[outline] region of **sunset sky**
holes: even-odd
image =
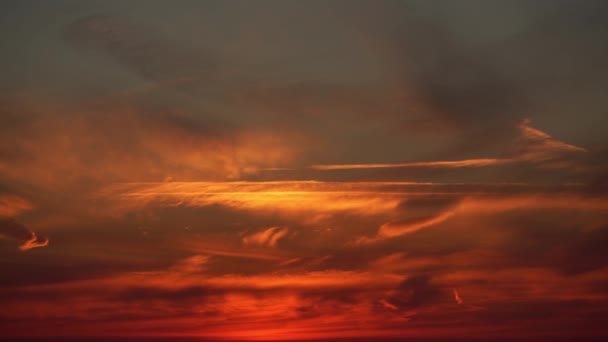
[[[3,0],[0,7],[0,338],[85,339],[198,338],[208,340],[265,340],[394,339],[452,341],[590,339],[608,338],[608,1],[543,0],[295,1],[186,1]]]

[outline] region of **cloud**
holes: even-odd
[[[589,152],[584,148],[562,142],[552,137],[548,134],[530,126],[530,119],[525,119],[518,126],[522,135],[520,144],[516,148],[513,159],[519,161],[527,161],[537,163],[543,163],[562,160],[568,161],[567,157],[576,157],[579,153]]]
[[[454,299],[457,304],[463,304],[463,301],[458,292],[454,287],[453,291]]]
[[[409,219],[401,221],[386,223],[381,226],[380,227],[376,236],[372,237],[363,236],[356,239],[355,241],[355,245],[361,245],[379,242],[388,239],[410,234],[426,228],[434,226],[445,221],[454,215],[454,212],[450,211],[446,211],[435,216],[422,218]]]
[[[276,2],[270,8],[251,3],[198,3],[189,7],[107,2],[79,5],[11,6],[9,18],[19,29],[1,31],[15,48],[5,56],[13,67],[0,97],[0,194],[0,217],[26,214],[34,232],[13,222],[0,225],[6,240],[0,271],[10,278],[0,284],[0,340],[11,334],[73,337],[78,341],[99,335],[194,336],[204,339],[248,339],[300,340],[459,337],[491,340],[503,333],[542,333],[546,328],[566,337],[601,329],[608,302],[607,217],[606,177],[588,183],[603,158],[598,151],[606,137],[587,133],[586,124],[601,132],[601,124],[590,124],[604,102],[587,101],[587,93],[602,93],[598,82],[584,82],[578,68],[544,67],[568,64],[572,50],[580,53],[572,61],[590,60],[584,72],[599,68],[594,58],[575,46],[597,44],[593,30],[565,35],[568,44],[559,48],[560,34],[527,41],[529,15],[509,15],[508,8],[535,7],[544,21],[555,15],[543,5],[462,3],[437,6],[423,2]],[[12,240],[24,250],[49,243],[37,233],[53,231],[54,248],[38,253],[11,253]],[[582,85],[575,96],[558,96],[569,82]],[[512,40],[535,44],[535,48],[506,51]],[[569,25],[548,25],[578,32],[584,14]],[[539,128],[521,117],[532,112]],[[117,14],[84,16],[101,10]],[[578,111],[576,120],[567,115],[571,107]],[[592,76],[604,82],[604,70]],[[574,131],[562,136],[566,124]],[[582,6],[568,5],[577,14]],[[595,26],[605,23],[590,16]]]
[[[466,192],[449,194],[445,197],[438,196],[438,192],[432,193],[425,196],[410,196],[404,195],[404,199],[397,210],[393,211],[392,215],[395,219],[381,225],[374,236],[364,235],[353,239],[351,245],[358,246],[372,244],[407,235],[440,225],[456,216],[466,219],[473,216],[502,215],[515,211],[523,214],[537,211],[558,209],[592,213],[608,208],[608,201],[602,197],[596,197],[588,196],[584,191],[584,187],[576,187],[566,190],[569,186],[564,186],[563,191],[530,189],[520,188],[521,192],[508,187],[498,191],[487,189],[483,191],[472,188]]]
[[[33,206],[30,202],[23,198],[15,195],[0,194],[0,217],[13,217],[18,215],[23,212],[33,209]]]
[[[392,26],[376,25],[373,29],[375,42],[383,47],[388,63],[410,98],[409,110],[402,113],[402,126],[411,131],[421,130],[421,126],[446,126],[452,129],[473,132],[489,129],[499,131],[495,128],[516,120],[529,101],[527,89],[512,75],[505,71],[504,63],[498,64],[499,58],[495,58],[490,52],[492,44],[485,45],[471,44],[450,25],[459,21],[450,16],[449,20],[437,20],[440,9],[435,9],[430,12],[419,11],[420,4],[401,12],[399,25]],[[493,140],[494,136],[489,136],[487,140]],[[469,17],[463,14],[462,19]]]
[[[210,296],[217,296],[223,293],[223,291],[216,289],[211,289],[201,286],[193,286],[176,289],[168,289],[140,286],[132,286],[115,295],[116,300],[128,302],[137,302],[156,301],[161,300],[183,305],[187,302],[195,301],[202,302]]]
[[[19,250],[25,251],[33,248],[47,246],[50,241],[46,238],[38,237],[36,234],[23,225],[11,219],[4,219],[0,221],[0,235],[14,239],[20,241]]]
[[[242,239],[243,243],[247,245],[255,245],[275,247],[279,240],[283,238],[288,234],[289,230],[287,227],[271,227],[262,231],[246,236]]]
[[[388,305],[384,305],[394,310],[406,311],[416,309],[420,307],[435,304],[445,299],[444,292],[442,288],[432,283],[430,276],[422,274],[409,277],[400,283],[394,290],[390,291],[388,295],[384,300]]]
[[[338,170],[361,169],[395,168],[477,168],[491,166],[504,165],[522,162],[528,162],[542,164],[548,164],[549,162],[561,160],[566,164],[550,164],[556,167],[562,167],[570,165],[568,157],[575,157],[582,152],[588,151],[584,148],[562,142],[539,130],[529,126],[530,120],[526,119],[517,126],[519,128],[521,136],[515,149],[508,158],[487,158],[471,159],[448,161],[430,161],[399,163],[371,164],[318,164],[310,166],[311,169],[318,170]]]
[[[350,212],[361,215],[370,215],[391,212],[400,204],[402,195],[377,189],[386,186],[410,185],[413,183],[393,184],[298,181],[273,181],[267,182],[243,181],[241,182],[174,182],[152,183],[129,183],[115,184],[101,191],[101,196],[120,200],[122,206],[135,208],[149,205],[182,206],[202,207],[217,204],[232,208],[254,212],[277,212],[289,214],[298,214],[314,212]]]
[[[286,256],[273,251],[274,253],[257,251],[249,251],[243,250],[242,246],[223,246],[218,243],[209,243],[208,239],[194,238],[189,238],[184,241],[179,241],[183,248],[192,252],[205,253],[211,255],[223,256],[227,257],[240,258],[255,260],[283,260]]]
[[[454,211],[446,211],[435,216],[422,218],[410,219],[402,221],[383,224],[379,229],[377,235],[374,237],[360,237],[355,240],[355,245],[373,243],[388,239],[402,236],[416,232],[423,229],[437,225],[447,220],[454,215]]]
[[[194,255],[194,256],[181,260],[173,266],[170,270],[175,272],[182,273],[196,273],[204,271],[209,260],[209,256],[199,255]]]
[[[148,27],[136,23],[118,15],[97,14],[78,19],[66,26],[64,30],[64,39],[74,47],[84,50],[94,50],[102,53],[131,70],[143,78],[158,81],[171,81],[177,86],[184,83],[191,85],[199,85],[201,78],[207,82],[218,80],[216,74],[217,62],[215,58],[204,52],[191,46],[187,48],[174,42],[161,34],[152,27]]]
[[[211,120],[184,113],[139,107],[131,104],[113,104],[104,109],[93,106],[86,108],[32,99],[31,104],[17,109],[29,119],[0,138],[1,145],[13,153],[0,161],[0,176],[8,182],[23,182],[44,190],[59,186],[82,191],[83,183],[104,184],[127,181],[200,180],[216,180],[237,179],[253,174],[263,168],[279,166],[296,156],[291,146],[298,141],[291,136],[287,142],[280,134],[262,129],[244,130],[216,123]]]
[[[518,265],[530,267],[541,267],[555,270],[566,275],[580,274],[604,268],[608,263],[608,251],[603,247],[608,241],[608,226],[602,222],[600,226],[596,226],[590,221],[584,223],[574,218],[562,218],[558,220],[552,220],[549,214],[541,217],[533,214],[523,215],[507,215],[503,214],[500,219],[508,228],[510,233],[503,243],[504,262],[510,265]]]
[[[359,164],[313,165],[309,168],[317,170],[331,170],[354,169],[394,168],[453,168],[476,167],[481,167],[501,164],[506,162],[500,159],[484,158],[486,159],[475,159],[452,161],[439,161],[417,162],[386,164]]]
[[[428,227],[436,225],[445,221],[455,214],[454,212],[448,211],[433,217],[424,219],[418,219],[412,222],[397,222],[385,224],[381,226],[378,233],[380,237],[385,238],[389,238],[409,234]]]
[[[418,197],[406,198],[400,206],[399,214],[401,218],[381,225],[374,237],[364,236],[357,238],[354,243],[356,245],[362,245],[379,242],[384,240],[398,237],[408,235],[427,228],[438,225],[446,221],[456,214],[458,208],[462,200],[461,195],[451,196],[443,196],[432,195]],[[397,253],[394,257],[400,258]]]
[[[115,184],[102,191],[98,196],[112,202],[115,207],[113,212],[123,215],[140,210],[160,210],[167,207],[182,210],[199,208],[228,210],[233,215],[241,215],[248,220],[261,220],[260,224],[267,227],[278,220],[291,227],[304,226],[311,228],[299,231],[298,241],[313,241],[320,232],[329,237],[324,244],[331,244],[330,241],[354,241],[354,245],[363,245],[392,239],[428,229],[452,221],[452,217],[467,219],[472,216],[483,215],[495,215],[510,211],[553,210],[557,208],[576,210],[582,212],[592,212],[608,207],[606,198],[589,196],[584,191],[584,186],[569,185],[541,186],[529,184],[494,183],[482,184],[448,183],[375,182],[243,181],[239,182],[188,182],[132,183]],[[225,249],[205,243],[203,239],[195,239],[184,244],[192,252],[199,250],[209,254],[226,253],[246,256],[237,246],[229,246]],[[273,235],[279,229],[271,229],[248,242],[263,241],[270,242]],[[270,258],[291,259],[300,255],[276,255],[275,250]]]

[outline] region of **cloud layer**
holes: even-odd
[[[605,1],[566,2],[474,1],[432,3],[425,1],[243,1],[112,2],[56,0],[53,4],[25,1],[0,3],[0,68],[0,306],[0,339],[31,338],[113,339],[190,338],[225,340],[508,340],[605,339],[608,298],[607,108],[608,14]]]

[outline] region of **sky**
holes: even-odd
[[[429,341],[599,339],[608,337],[608,38],[608,2],[591,0],[329,1],[186,1],[4,0],[0,4],[0,339],[106,339],[191,338],[209,340],[425,340]]]

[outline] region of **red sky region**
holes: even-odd
[[[0,339],[132,341],[160,339],[253,341],[288,340],[430,341],[597,340],[608,337],[608,222],[606,81],[608,77],[608,20],[605,2],[440,1],[145,1],[27,1],[0,4],[0,68],[0,328]]]

